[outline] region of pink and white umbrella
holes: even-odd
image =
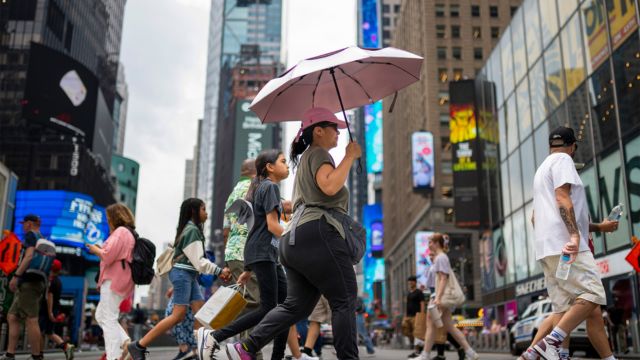
[[[300,120],[305,111],[313,107],[323,107],[335,112],[353,108],[373,103],[419,80],[423,58],[410,52],[390,47],[379,49],[366,49],[358,47],[348,47],[301,61],[280,76],[268,82],[260,91],[249,107],[255,112],[264,123],[269,123]]]

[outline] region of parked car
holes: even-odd
[[[325,345],[332,345],[333,343],[333,338],[332,325],[330,325],[323,323],[320,328],[320,333],[322,337],[324,346]]]
[[[543,320],[548,316],[552,314],[552,305],[550,299],[544,299],[531,303],[526,309],[519,320],[514,324],[510,332],[510,341],[511,353],[516,356],[520,355],[530,345],[538,330]],[[572,354],[576,351],[585,351],[589,356],[597,353],[591,344],[587,336],[585,322],[583,322],[571,333],[570,346],[570,353]]]

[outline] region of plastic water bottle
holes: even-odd
[[[624,205],[621,203],[620,203],[612,209],[608,217],[608,220],[613,221],[619,221],[624,209]]]
[[[570,272],[571,264],[567,264],[570,259],[570,255],[568,254],[562,254],[562,255],[558,264],[556,272],[555,277],[562,280],[567,280]]]

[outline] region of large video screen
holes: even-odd
[[[412,134],[411,142],[412,146],[412,163],[413,187],[415,190],[426,189],[432,189],[434,185],[435,172],[434,149],[433,133],[426,131],[419,131]]]
[[[93,72],[69,56],[40,44],[32,43],[30,53],[25,96],[22,101],[24,118],[31,121],[35,121],[62,131],[69,130],[84,136],[87,144],[93,144],[96,108],[98,93],[98,81]]]
[[[102,245],[109,235],[109,229],[106,216],[105,208],[95,204],[93,198],[87,195],[73,192],[54,190],[25,190],[16,192],[16,201],[14,231],[22,240],[24,236],[20,222],[26,214],[35,214],[41,217],[41,231],[43,235],[57,245],[67,248],[76,248],[75,252],[78,256],[82,253],[89,259],[95,260],[94,256],[86,254],[85,243]]]

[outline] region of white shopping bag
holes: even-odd
[[[238,290],[239,285],[234,285],[229,287],[220,287],[208,300],[199,311],[195,314],[195,318],[205,327],[211,329],[221,329],[235,319],[245,307],[247,303],[243,296]]]

